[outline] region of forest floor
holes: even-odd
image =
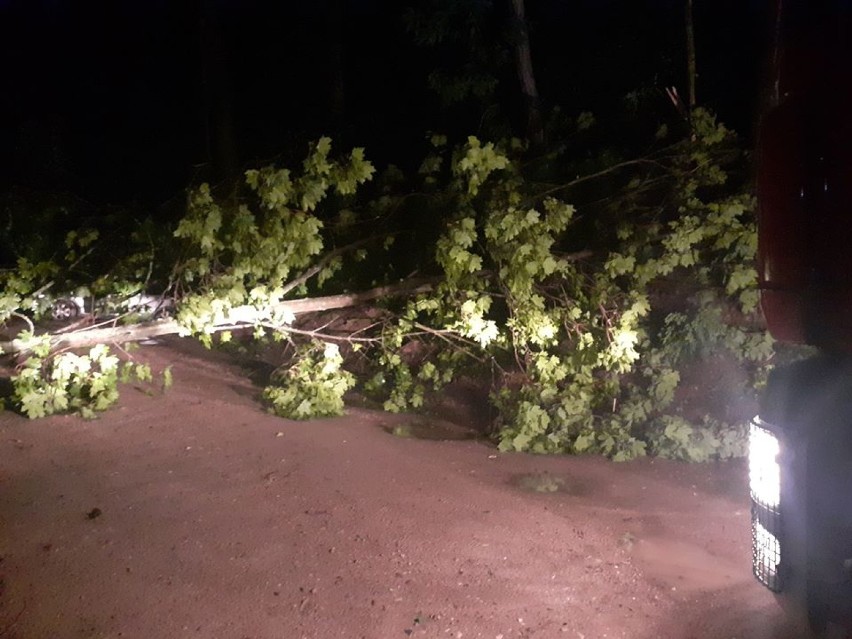
[[[354,407],[342,418],[296,423],[265,414],[248,374],[216,354],[206,355],[164,341],[133,354],[158,369],[173,363],[175,385],[165,393],[125,388],[118,406],[92,422],[65,415],[32,422],[10,412],[0,413],[0,636],[4,639],[128,638],[317,639],[478,638],[795,639],[773,597],[752,578],[746,469],[743,461],[695,465],[648,459],[619,464],[592,457],[552,457],[500,453],[486,440],[470,437],[485,415],[482,403],[448,395],[449,410],[433,416],[392,415]]]

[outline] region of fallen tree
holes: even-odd
[[[122,324],[118,318],[96,323],[95,318],[88,317],[81,320],[70,327],[64,327],[52,333],[47,333],[51,350],[77,349],[99,344],[136,342],[160,336],[185,334],[185,329],[175,319],[153,319],[131,324]],[[371,301],[403,295],[415,295],[432,290],[434,284],[422,279],[414,279],[394,285],[383,286],[356,293],[287,300],[274,305],[271,310],[274,315],[291,315],[295,317],[305,314],[359,306]],[[269,313],[260,311],[254,306],[245,305],[230,309],[225,315],[210,326],[210,332],[250,329],[264,324],[263,320]],[[34,334],[6,341],[0,341],[0,353],[18,358],[26,355],[39,342],[38,335]],[[292,327],[278,327],[289,332],[306,333]]]
[[[90,326],[36,336],[32,330],[0,345],[20,360],[13,381],[15,407],[32,417],[73,409],[89,415],[114,403],[123,369],[150,379],[151,372],[118,362],[104,346],[172,333],[196,337],[208,345],[229,339],[231,329],[246,329],[290,344],[290,358],[274,373],[264,395],[271,409],[282,416],[300,418],[341,413],[345,393],[357,383],[345,360],[357,352],[370,371],[360,380],[362,391],[380,395],[387,410],[419,409],[428,395],[467,370],[488,373],[499,418],[495,427],[502,449],[604,454],[619,460],[650,453],[697,460],[740,454],[746,441],[743,424],[721,413],[694,420],[677,393],[682,369],[703,352],[726,352],[740,363],[753,383],[760,378],[772,351],[766,334],[748,323],[730,325],[721,310],[735,303],[743,315],[755,313],[754,234],[749,194],[725,186],[724,158],[732,156],[732,136],[705,111],[697,110],[685,135],[641,159],[612,162],[559,185],[525,180],[524,146],[516,141],[484,144],[474,137],[454,150],[438,135],[417,177],[420,186],[399,192],[399,176],[383,175],[372,199],[358,205],[355,191],[375,173],[358,148],[342,159],[331,159],[329,139],[314,144],[299,173],[271,166],[247,172],[245,189],[221,199],[205,184],[189,193],[186,212],[158,253],[126,260],[129,277],[98,277],[96,284],[126,295],[158,279],[176,303],[172,319],[126,325]],[[58,270],[20,261],[0,298],[0,320],[36,311],[47,278]],[[556,194],[603,179],[615,193],[583,220]],[[324,312],[366,304],[381,307],[381,317],[349,333],[328,331]],[[654,284],[663,280],[672,281],[680,299],[663,310],[654,310]],[[70,261],[87,251],[98,237],[80,232],[68,241]],[[407,236],[399,229],[406,213],[420,220],[419,234]],[[398,277],[401,263],[427,276]],[[316,321],[310,325],[297,324],[296,316]]]

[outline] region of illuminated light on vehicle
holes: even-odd
[[[749,482],[751,497],[755,502],[773,510],[778,509],[780,502],[780,467],[778,463],[778,456],[780,449],[778,439],[769,431],[758,424],[758,418],[751,423],[749,441]]]
[[[752,519],[752,545],[753,573],[757,579],[770,589],[777,592],[781,589],[781,583],[779,571],[779,567],[781,560],[781,545],[779,539],[765,528],[756,517]]]
[[[781,548],[781,486],[779,456],[781,446],[778,439],[770,430],[762,426],[763,422],[759,418],[755,418],[750,425],[749,444],[749,481],[751,497],[751,516],[753,573],[758,580],[771,590],[778,592],[782,587],[779,568],[782,559]]]

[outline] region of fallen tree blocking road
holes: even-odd
[[[180,333],[183,329],[175,319],[167,319],[124,325],[113,325],[101,327],[90,327],[51,334],[51,348],[56,349],[86,347],[101,343],[117,343],[138,341],[159,336]],[[405,281],[392,285],[378,287],[361,292],[311,298],[303,298],[285,301],[275,305],[272,310],[283,313],[291,313],[295,316],[303,314],[357,306],[380,298],[404,295],[413,295],[430,291],[433,286],[432,281],[423,279]],[[261,316],[261,311],[254,307],[245,305],[232,309],[223,319],[212,327],[214,331],[223,331],[241,327],[251,327]],[[5,355],[21,356],[30,351],[34,345],[34,338],[18,338],[0,342],[0,350]]]

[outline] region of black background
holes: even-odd
[[[0,0],[0,45],[4,79],[0,102],[0,188],[19,187],[70,192],[96,203],[131,201],[156,204],[176,195],[190,183],[217,177],[211,167],[215,107],[229,110],[231,154],[237,171],[267,161],[303,157],[305,141],[327,133],[341,144],[367,146],[367,156],[380,166],[422,158],[424,132],[476,133],[477,121],[466,112],[443,109],[425,82],[436,53],[415,45],[401,18],[408,2],[388,0],[328,0],[297,2],[262,0]],[[630,91],[675,86],[686,95],[684,0],[527,0],[533,64],[545,109],[558,105],[568,113],[605,111]],[[771,30],[771,3],[752,0],[694,0],[699,103],[715,110],[723,121],[750,140],[756,119]],[[509,112],[518,94],[513,74],[500,79]],[[345,107],[334,111],[334,87],[342,87]]]

